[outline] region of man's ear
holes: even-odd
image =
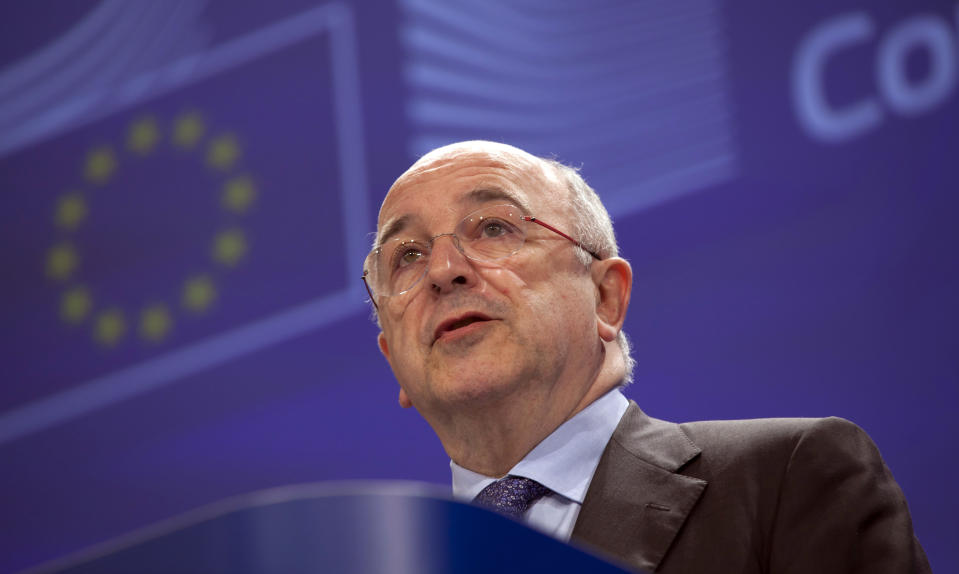
[[[384,333],[381,331],[378,335],[377,340],[380,350],[388,362],[390,362],[390,354],[388,342]]]
[[[631,294],[632,278],[631,267],[627,261],[618,257],[614,257],[592,263],[592,277],[597,289],[596,313],[598,334],[604,341],[611,342],[615,340],[624,322]]]
[[[390,354],[389,345],[384,333],[381,331],[378,336],[378,345],[382,354],[383,354],[387,361],[390,362]],[[398,401],[401,407],[406,408],[412,407],[412,403],[405,391],[401,386],[399,393]]]

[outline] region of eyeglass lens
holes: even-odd
[[[468,258],[480,261],[493,261],[510,256],[522,247],[525,241],[525,235],[520,217],[524,214],[516,207],[511,205],[498,205],[483,208],[471,213],[459,222],[452,233],[441,234],[428,239],[394,238],[390,239],[373,252],[369,277],[373,289],[377,295],[396,295],[409,290],[424,276],[429,265],[433,244],[440,237],[449,236],[459,250]]]

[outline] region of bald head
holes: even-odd
[[[390,191],[412,179],[428,173],[445,165],[464,160],[475,158],[487,159],[491,164],[508,169],[530,172],[556,181],[555,170],[544,160],[521,149],[507,144],[480,140],[472,140],[454,143],[432,150],[418,160],[395,181]]]

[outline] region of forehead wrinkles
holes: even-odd
[[[398,201],[397,197],[405,195],[412,191],[427,187],[448,177],[461,181],[460,185],[468,187],[476,187],[476,185],[467,185],[468,182],[485,180],[498,181],[506,180],[512,182],[523,170],[505,163],[497,161],[490,161],[482,163],[472,162],[463,159],[456,161],[440,161],[425,165],[420,168],[412,168],[398,178],[391,187],[381,207],[380,213],[383,213],[388,204]],[[504,187],[499,182],[495,187]],[[452,194],[457,190],[449,189]]]
[[[459,195],[455,200],[439,205],[424,203],[425,215],[423,210],[415,210],[387,219],[379,227],[375,246],[380,246],[386,241],[397,237],[399,233],[408,231],[412,228],[416,231],[421,231],[427,235],[437,232],[450,231],[439,227],[430,230],[430,221],[436,225],[444,225],[434,220],[445,221],[450,224],[454,220],[465,216],[467,212],[473,212],[485,205],[511,204],[520,208],[523,213],[531,213],[522,193],[515,192],[497,183],[481,183],[475,186],[469,186],[468,191]]]
[[[504,202],[511,202],[529,212],[530,208],[528,198],[529,190],[552,184],[541,162],[517,161],[513,163],[489,157],[472,155],[467,157],[437,159],[421,166],[415,164],[395,181],[388,192],[380,209],[375,245],[380,245],[385,237],[407,228],[411,224],[421,219],[421,214],[427,211],[457,215],[464,205],[469,205],[471,198],[477,203],[488,201],[485,197],[495,198],[496,190],[502,191]],[[401,199],[442,179],[454,175],[458,180],[453,188],[447,190],[450,194],[450,200],[422,206],[414,212],[389,215],[390,208]],[[493,193],[482,194],[482,190]]]

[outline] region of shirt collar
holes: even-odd
[[[572,501],[582,504],[588,487],[603,452],[629,403],[618,389],[614,389],[592,403],[561,425],[524,457],[507,474],[531,478]],[[450,460],[454,497],[465,500],[472,500],[484,488],[497,479],[471,471]]]

